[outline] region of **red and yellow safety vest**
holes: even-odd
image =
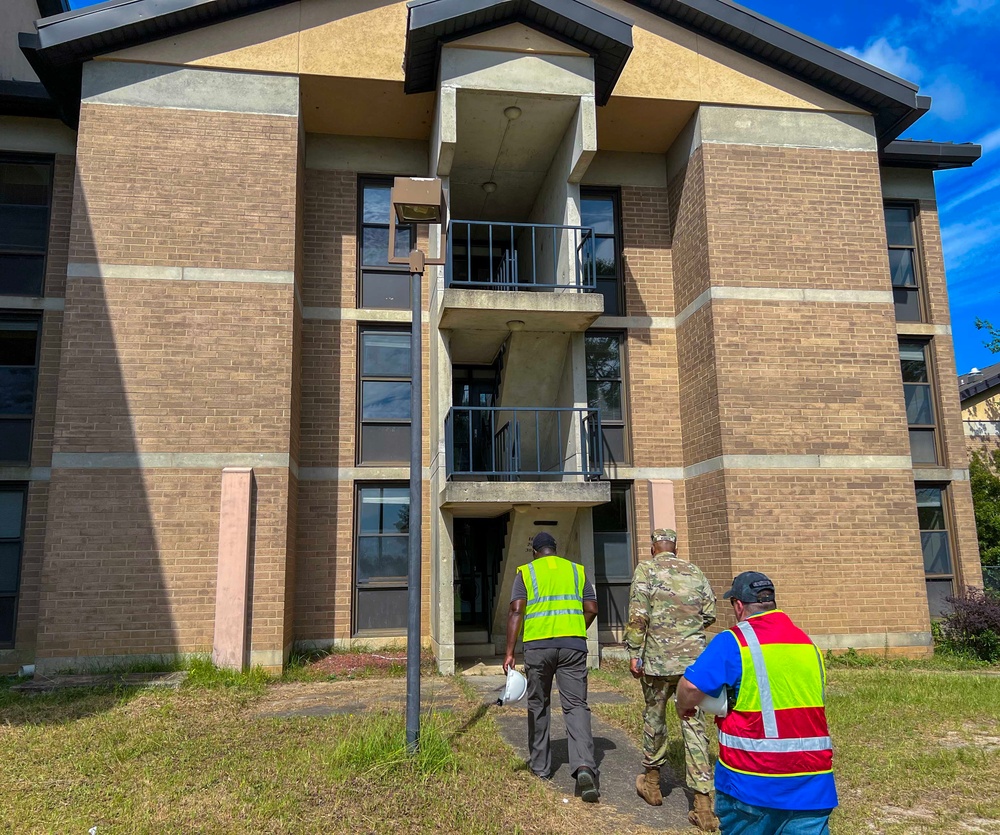
[[[825,713],[825,668],[821,652],[782,610],[775,610],[751,617],[731,629],[739,643],[742,666],[739,695],[732,712],[718,721],[721,764],[733,771],[763,777],[791,777],[832,773],[832,746]]]

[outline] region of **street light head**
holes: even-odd
[[[391,201],[397,218],[400,223],[426,223],[433,224],[445,222],[447,211],[440,178],[416,178],[396,177],[391,193]]]

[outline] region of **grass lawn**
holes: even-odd
[[[841,805],[831,820],[833,835],[936,833],[1000,833],[1000,671],[944,655],[920,662],[887,661],[851,656],[829,662],[828,717],[835,748],[834,765]],[[630,705],[597,704],[592,708],[597,715],[626,729],[641,746],[641,693],[623,663],[607,664],[596,674],[632,698]],[[679,741],[671,749],[672,765],[682,775],[683,751]],[[676,715],[668,711],[674,740],[680,740]],[[710,731],[713,753],[717,753],[714,726]]]
[[[295,669],[277,684],[260,675],[230,676],[197,666],[180,691],[68,691],[42,696],[22,696],[0,686],[0,833],[85,833],[96,825],[98,835],[121,833],[415,833],[644,833],[609,807],[571,801],[532,777],[500,740],[490,712],[459,679],[449,708],[423,721],[422,754],[415,762],[402,755],[403,721],[399,711],[327,716],[268,717],[262,707],[328,680],[363,679],[372,692],[398,685],[401,668],[390,663],[383,669],[362,668],[345,674]],[[1000,832],[1000,798],[995,788],[1000,768],[1000,676],[985,676],[982,670],[956,670],[954,661],[869,665],[853,659],[830,667],[829,708],[842,806],[833,819],[834,834]],[[630,704],[596,704],[593,711],[641,740],[640,691],[622,665],[609,664],[593,674],[630,697]],[[678,743],[673,752],[677,764],[682,754]]]

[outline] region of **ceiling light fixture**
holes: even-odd
[[[514,106],[510,106],[504,109],[504,114],[508,119],[512,121],[518,119],[522,114],[522,109],[516,105]]]
[[[493,181],[488,181],[483,183],[481,187],[486,194],[490,194],[494,193],[497,189],[497,183]]]

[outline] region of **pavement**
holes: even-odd
[[[651,807],[636,795],[635,779],[642,769],[642,752],[624,732],[603,721],[592,711],[592,729],[595,747],[595,758],[599,771],[600,803],[613,806],[619,813],[633,819],[636,823],[656,829],[671,828],[698,832],[687,820],[690,803],[682,781],[665,769],[661,770],[661,788],[664,798],[663,807]],[[553,715],[550,729],[553,769],[551,786],[569,797],[575,797],[575,782],[570,773],[565,728],[559,703],[558,690],[554,683],[552,697]],[[523,701],[509,706],[491,708],[502,737],[519,756],[527,760],[527,704]],[[486,700],[494,701],[504,686],[504,675],[475,675],[464,680]],[[587,700],[590,705],[601,703],[627,703],[627,699],[617,691],[598,689],[592,681]]]

